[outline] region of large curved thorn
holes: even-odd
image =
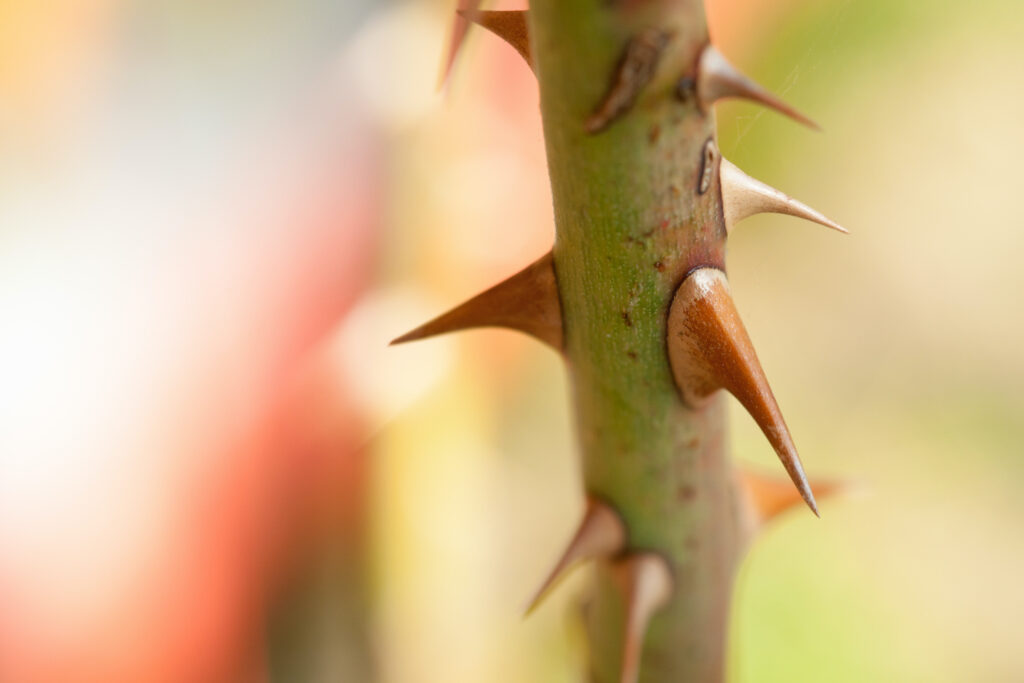
[[[728,98],[740,98],[750,100],[771,108],[788,117],[813,129],[820,130],[818,124],[793,108],[744,75],[730,63],[725,58],[714,46],[709,44],[703,51],[699,59],[697,73],[697,95],[702,109],[708,111],[717,100]]]
[[[668,355],[675,381],[685,401],[696,408],[713,392],[723,388],[733,394],[752,416],[771,444],[803,499],[817,516],[817,506],[796,449],[750,340],[732,300],[724,273],[714,268],[701,268],[692,272],[679,287],[671,305],[668,321]]]
[[[594,498],[588,498],[586,511],[577,531],[566,549],[532,599],[525,611],[525,615],[529,615],[540,603],[554,585],[576,564],[581,561],[612,557],[624,548],[626,540],[626,532],[624,524],[615,511],[608,505]]]
[[[665,559],[654,553],[640,553],[629,555],[614,564],[613,571],[622,591],[625,605],[625,622],[620,683],[637,683],[643,644],[649,623],[654,614],[670,600],[673,589],[673,581],[671,572]]]
[[[551,252],[515,275],[429,322],[393,340],[390,344],[399,344],[454,331],[480,327],[502,327],[517,330],[531,335],[558,350],[562,350],[563,338],[560,305]]]
[[[804,204],[773,188],[749,176],[729,161],[722,158],[719,169],[719,174],[726,231],[730,233],[736,223],[745,218],[760,213],[778,213],[802,218],[844,233],[849,232],[840,225]]]
[[[458,14],[468,20],[492,32],[510,45],[522,56],[529,66],[533,69],[530,47],[529,33],[527,21],[528,10],[500,11],[484,11],[472,9],[474,10],[457,10]]]

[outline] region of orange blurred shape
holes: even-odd
[[[4,104],[4,119],[0,119],[0,126],[11,125],[17,130],[27,127],[36,130],[55,124],[75,108],[75,98],[82,96],[93,72],[101,66],[115,18],[116,0],[58,0],[51,2],[39,2],[35,0],[0,0],[0,99]]]

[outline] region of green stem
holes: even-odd
[[[641,681],[718,681],[723,677],[724,645],[731,586],[742,543],[732,468],[726,457],[724,399],[719,395],[697,412],[682,404],[666,355],[666,317],[671,298],[685,275],[696,266],[724,267],[724,230],[719,196],[698,193],[704,146],[714,135],[713,118],[699,111],[693,98],[682,102],[675,94],[676,80],[691,72],[708,35],[701,0],[649,0],[642,2],[598,0],[531,0],[530,25],[534,61],[540,84],[542,111],[557,230],[554,254],[587,492],[610,502],[628,526],[629,550],[655,550],[670,562],[676,583],[673,599],[654,619],[644,646]],[[606,94],[629,39],[648,28],[672,33],[653,77],[630,110],[597,134],[586,133],[584,123]],[[589,614],[592,677],[596,682],[618,681],[622,637],[622,601],[606,566],[599,569],[596,597]]]

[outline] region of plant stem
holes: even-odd
[[[557,232],[553,255],[562,306],[566,353],[573,388],[586,491],[607,501],[620,513],[628,529],[628,550],[657,551],[669,561],[676,582],[672,600],[654,619],[644,645],[641,681],[717,681],[723,678],[725,637],[732,582],[743,542],[733,470],[727,456],[724,395],[720,392],[698,411],[683,405],[666,356],[666,317],[673,294],[687,273],[697,266],[723,267],[725,232],[719,195],[699,192],[705,142],[714,137],[713,117],[700,111],[693,97],[683,102],[674,94],[677,79],[693,72],[698,54],[708,40],[702,0],[531,0],[530,23],[533,58],[538,77]],[[653,76],[630,109],[597,134],[587,133],[584,123],[605,97],[629,40],[650,28],[670,35]],[[599,565],[596,594],[589,613],[592,679],[603,683],[619,680],[624,605],[606,563]]]

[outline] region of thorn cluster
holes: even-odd
[[[725,273],[717,267],[701,266],[688,271],[668,304],[666,356],[681,402],[698,411],[711,395],[723,389],[734,395],[755,420],[778,456],[796,490],[772,478],[746,473],[738,476],[738,488],[745,493],[751,512],[750,527],[760,526],[801,500],[818,516],[817,503],[787,427],[730,294]],[[637,682],[647,623],[673,597],[673,568],[665,557],[631,544],[628,526],[613,505],[591,495],[576,533],[528,605],[529,615],[558,581],[576,565],[587,560],[608,563],[621,590],[625,606],[620,682]],[[562,311],[553,255],[549,253],[519,273],[392,342],[401,343],[467,328],[497,326],[528,333],[565,355]],[[701,196],[713,190],[722,233],[729,235],[738,221],[758,213],[780,213],[802,218],[845,233],[843,227],[807,206],[749,176],[719,155],[714,139],[708,139],[702,150],[695,190]],[[733,97],[757,102],[816,130],[818,125],[739,72],[713,45],[707,44],[676,83],[675,94],[683,103],[695,99],[699,116],[709,115],[716,101]],[[648,27],[628,40],[606,93],[583,125],[588,133],[599,134],[627,114],[658,69],[660,58],[674,34]],[[479,11],[477,0],[463,0],[458,17],[486,28],[506,41],[534,68],[526,11]],[[465,31],[456,26],[445,74],[450,67]],[[838,489],[833,482],[818,485],[823,495]]]

